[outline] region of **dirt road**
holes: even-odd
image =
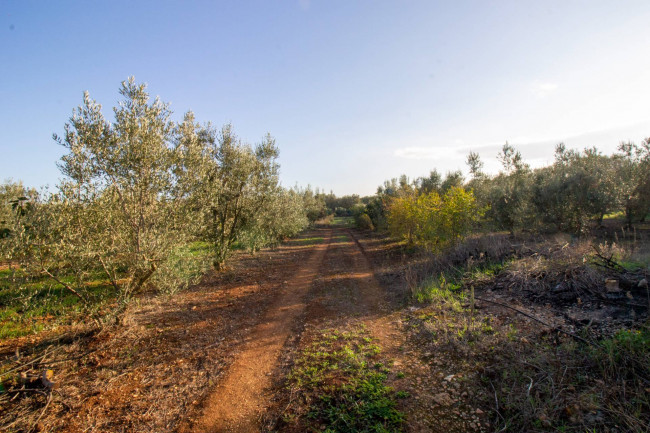
[[[383,292],[373,274],[371,266],[350,231],[344,228],[323,228],[318,232],[324,241],[313,246],[310,257],[300,265],[294,276],[289,279],[274,299],[269,299],[268,308],[261,321],[253,328],[231,366],[207,398],[194,419],[188,419],[179,432],[258,432],[262,430],[261,421],[272,397],[271,374],[276,368],[285,343],[294,329],[303,329],[305,325],[316,326],[322,322],[361,321],[366,324],[382,345],[393,355],[399,345],[399,335],[391,330],[392,322],[380,317],[382,311],[386,312]]]
[[[382,360],[395,367],[387,378],[387,385],[410,396],[398,402],[399,410],[406,414],[408,432],[469,431],[465,426],[449,430],[450,423],[441,423],[442,417],[458,418],[446,410],[436,414],[431,396],[442,376],[423,363],[421,354],[406,344],[402,279],[398,277],[389,280],[375,259],[383,254],[381,240],[359,239],[359,232],[344,227],[326,226],[311,230],[273,250],[267,249],[253,256],[243,252],[237,253],[228,271],[208,275],[200,285],[170,297],[144,298],[129,309],[122,325],[95,336],[71,340],[56,350],[52,360],[58,385],[56,399],[40,419],[39,428],[43,431],[80,432],[124,431],[133,432],[220,432],[301,431],[279,422],[291,399],[285,383],[293,362],[306,345],[328,328],[345,329],[364,328],[381,349]],[[38,406],[37,396],[21,404]],[[16,417],[12,424],[21,426],[22,418]],[[23,422],[27,431],[33,420]]]
[[[275,299],[270,302],[268,310],[264,315],[261,322],[254,327],[246,339],[246,343],[223,379],[206,401],[201,416],[191,427],[185,425],[180,431],[207,432],[222,432],[235,431],[245,433],[259,431],[259,420],[267,403],[265,392],[271,381],[270,375],[279,356],[281,350],[291,331],[293,323],[306,307],[304,296],[309,290],[324,256],[331,239],[331,229],[324,233],[325,241],[321,244],[315,245],[311,256],[286,283]]]
[[[348,411],[368,408],[380,417],[375,426],[387,425],[386,431],[459,433],[493,431],[511,420],[499,412],[507,410],[519,417],[518,401],[546,379],[536,376],[539,349],[548,347],[544,369],[552,370],[561,343],[553,328],[546,328],[509,310],[478,303],[474,312],[461,296],[448,298],[444,292],[428,303],[414,303],[405,276],[418,257],[406,257],[399,241],[338,226],[323,226],[306,232],[276,249],[266,249],[253,256],[243,251],[235,252],[227,271],[207,274],[202,283],[172,296],[141,297],[129,306],[121,324],[92,334],[80,323],[78,331],[52,336],[22,338],[23,346],[0,348],[0,357],[14,360],[14,364],[52,367],[56,386],[53,399],[44,400],[42,392],[24,392],[11,399],[13,406],[0,417],[0,430],[11,431],[92,432],[246,432],[374,431],[378,428],[350,429]],[[372,345],[372,355],[362,359],[355,371],[372,368],[381,373],[381,388],[400,417],[396,423],[358,394],[334,395],[327,392],[352,389],[351,359]],[[518,303],[517,308],[544,317],[547,322],[563,319],[548,308]],[[483,291],[501,302],[516,302],[512,292],[498,294],[496,284]],[[510,376],[510,372],[529,367],[528,375]],[[543,423],[546,418],[530,413],[533,424]],[[567,369],[554,371],[559,381],[563,380]],[[319,383],[322,371],[335,374]],[[501,370],[505,359],[509,370]]]

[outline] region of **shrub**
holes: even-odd
[[[357,228],[358,228],[362,230],[374,230],[374,227],[370,218],[365,212],[357,217],[356,222]]]
[[[437,191],[417,196],[413,195],[396,198],[392,200],[388,210],[388,223],[389,229],[394,236],[403,237],[409,244],[420,246],[431,251],[439,250],[463,238],[473,227],[482,215],[482,211],[478,208],[473,193],[458,187],[451,187],[441,198]]]

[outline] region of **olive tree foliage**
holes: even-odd
[[[361,202],[361,197],[355,194],[338,197],[332,193],[323,195],[323,198],[327,207],[328,213],[333,213],[337,216],[353,216],[353,208]]]
[[[604,215],[616,209],[617,205],[616,186],[616,171],[611,158],[603,155],[594,148],[589,148],[581,152],[566,149],[561,142],[556,148],[554,165],[535,170],[531,197],[538,219],[543,223],[551,224],[558,230],[580,235],[588,228],[590,221],[602,222]]]
[[[485,177],[485,173],[483,172],[484,164],[480,157],[478,153],[470,151],[466,159],[466,163],[469,169],[470,174],[473,179],[479,179]]]
[[[419,192],[422,193],[439,192],[442,187],[442,177],[437,170],[432,170],[429,175],[430,176],[416,178],[415,185]]]
[[[78,109],[66,126],[64,138],[54,137],[70,152],[62,158],[60,169],[67,178],[59,187],[58,201],[71,207],[71,217],[80,216],[79,225],[93,231],[88,237],[97,260],[113,285],[123,296],[128,297],[144,288],[157,271],[168,278],[155,278],[158,290],[174,290],[184,283],[170,267],[174,264],[170,259],[177,249],[188,241],[187,221],[191,221],[191,214],[184,206],[178,206],[175,186],[176,178],[173,169],[177,162],[173,146],[173,124],[168,106],[157,98],[151,101],[144,84],[137,84],[132,78],[122,83],[120,91],[123,99],[114,110],[114,123],[107,123],[101,112],[101,107],[85,94],[83,106]],[[120,278],[125,269],[127,278]]]
[[[530,225],[530,220],[533,216],[529,205],[531,172],[529,167],[523,160],[521,154],[506,142],[498,158],[502,165],[503,169],[497,176],[490,180],[488,190],[484,192],[489,208],[486,216],[500,229],[512,232],[516,229]]]
[[[486,214],[487,221],[497,228],[512,231],[524,229],[547,229],[552,226],[554,230],[569,232],[576,235],[582,235],[589,228],[592,222],[600,223],[606,214],[617,209],[619,200],[617,168],[613,157],[602,155],[596,148],[588,148],[581,152],[567,149],[562,142],[556,146],[555,160],[552,165],[532,170],[524,163],[520,153],[506,142],[499,156],[503,168],[495,177],[488,177],[477,170],[476,157],[470,154],[467,161],[474,178],[466,185],[474,189],[480,203],[488,204],[490,208]]]
[[[253,218],[240,237],[241,243],[253,254],[265,246],[275,247],[282,241],[296,234],[308,226],[309,221],[304,210],[302,197],[294,190],[281,189],[275,194],[270,196],[264,207],[254,214]]]
[[[67,150],[59,165],[63,178],[54,193],[34,202],[30,211],[16,221],[15,233],[12,237],[13,257],[26,270],[48,276],[82,299],[89,282],[97,279],[98,273],[112,285],[119,300],[126,302],[132,296],[151,286],[160,291],[175,291],[194,280],[205,267],[181,249],[190,239],[191,234],[186,228],[192,220],[190,209],[179,204],[175,167],[178,155],[173,146],[174,125],[170,120],[169,107],[158,99],[151,100],[144,84],[137,84],[132,78],[122,83],[120,91],[122,99],[114,111],[114,122],[107,121],[102,113],[102,107],[85,92],[82,105],[74,110],[62,136],[54,136],[55,140]]]
[[[466,164],[469,170],[470,178],[466,183],[465,187],[472,190],[480,207],[487,210],[488,204],[486,189],[487,184],[490,179],[483,170],[484,164],[477,152],[470,151],[466,159]]]
[[[497,175],[489,175],[483,172],[483,163],[477,153],[470,152],[466,161],[471,176],[466,182],[460,172],[449,172],[444,180],[435,169],[428,177],[420,177],[411,183],[406,176],[388,181],[378,188],[377,194],[367,202],[365,211],[377,229],[386,229],[414,244],[430,243],[427,237],[434,233],[432,220],[426,223],[425,215],[434,215],[447,191],[462,189],[471,193],[477,209],[485,213],[479,225],[482,229],[508,230],[512,233],[519,230],[565,231],[577,236],[584,235],[595,225],[601,224],[606,215],[622,211],[629,227],[634,221],[642,221],[650,215],[650,137],[638,144],[622,142],[616,155],[604,155],[595,148],[587,148],[582,151],[571,150],[561,143],[557,145],[553,164],[532,170],[525,162],[520,152],[506,142],[498,156],[502,168]],[[433,235],[430,239],[445,239],[444,236]]]
[[[0,184],[0,239],[4,239],[10,236],[14,218],[17,213],[24,213],[29,205],[38,194],[36,190],[27,188],[19,181],[16,182],[9,179]]]
[[[384,181],[383,185],[378,187],[376,195],[367,202],[365,212],[369,217],[373,226],[377,230],[386,231],[390,229],[388,218],[388,209],[393,201],[399,198],[409,197],[415,194],[422,183],[424,178],[417,178],[414,182],[410,182],[407,176],[404,175],[399,178],[394,178]],[[432,182],[430,184],[431,190],[439,187],[440,180],[439,175],[436,171],[431,171]]]
[[[644,220],[650,211],[650,138],[646,138],[640,145],[630,142],[624,142],[619,145],[618,153],[615,156],[616,169],[618,174],[617,185],[620,206],[624,212],[627,225],[631,227],[633,220]]]
[[[217,157],[219,169],[217,206],[212,209],[211,229],[211,238],[218,247],[216,251],[216,264],[222,265],[233,243],[237,238],[238,231],[249,232],[262,229],[269,217],[273,219],[272,212],[273,206],[272,199],[279,193],[278,174],[279,166],[276,162],[279,152],[272,137],[268,135],[254,149],[240,142],[228,124],[222,130],[219,140],[219,150]]]
[[[381,196],[378,192],[377,195],[370,198],[365,208],[365,212],[368,216],[372,225],[374,230],[382,231],[386,231],[388,229],[388,225],[386,215],[387,201],[385,196]]]
[[[305,188],[294,187],[294,191],[302,197],[303,206],[306,213],[306,216],[310,224],[312,224],[328,215],[328,209],[326,201],[326,197],[324,194],[320,193],[318,189],[314,190],[309,185]]]
[[[235,135],[231,125],[226,125],[217,133],[210,125],[202,126],[196,123],[192,112],[188,112],[176,132],[176,151],[180,160],[175,170],[179,177],[178,188],[188,207],[195,212],[196,217],[191,226],[198,237],[210,243],[213,254],[213,266],[218,269],[223,267],[237,241],[254,253],[265,245],[274,245],[283,239],[296,233],[306,226],[306,212],[298,193],[284,190],[279,184],[277,159],[279,152],[274,139],[269,134],[254,147],[244,143]]]
[[[463,174],[460,170],[455,170],[457,171],[452,171],[447,173],[443,181],[440,186],[440,193],[444,194],[449,191],[453,188],[463,188],[465,181]]]

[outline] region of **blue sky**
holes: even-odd
[[[244,141],[257,142],[269,131],[278,141],[283,185],[310,184],[338,194],[372,194],[382,181],[403,173],[415,178],[435,168],[442,172],[463,168],[467,152],[478,150],[490,171],[497,170],[496,153],[506,140],[515,145],[534,166],[551,162],[555,143],[563,141],[570,147],[596,146],[610,154],[621,140],[639,141],[650,134],[650,5],[649,1],[334,1],[168,1],[40,2],[0,0],[0,179],[20,179],[30,186],[55,185],[59,176],[56,162],[64,150],[51,140],[52,133],[61,133],[73,107],[79,105],[84,89],[103,106],[106,115],[118,100],[119,83],[131,75],[148,84],[151,93],[170,103],[176,119],[191,108],[201,122],[231,123]]]

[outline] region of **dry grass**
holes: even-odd
[[[611,244],[594,245],[594,241],[571,242],[569,238],[556,236],[540,239],[518,239],[503,235],[469,239],[439,256],[416,255],[405,269],[405,278],[414,294],[421,300],[423,291],[427,291],[428,307],[410,315],[411,341],[419,348],[435,355],[431,362],[474,380],[476,403],[490,414],[494,431],[646,432],[650,422],[650,326],[648,319],[647,289],[638,285],[648,274],[648,270],[639,259],[639,247],[633,253]],[[550,324],[545,326],[511,310],[492,304],[478,302],[480,310],[473,315],[470,311],[469,287],[474,287],[479,295],[517,309]],[[580,341],[556,332],[558,328],[579,333],[585,337]],[[615,280],[620,290],[607,291],[606,279]]]
[[[461,375],[471,383],[474,404],[489,414],[493,431],[537,432],[548,431],[587,432],[592,431],[615,432],[645,432],[650,419],[650,403],[647,390],[650,376],[650,330],[647,326],[632,330],[620,330],[613,338],[602,340],[593,347],[575,341],[556,332],[551,328],[541,327],[523,317],[512,316],[506,311],[484,309],[472,316],[468,308],[460,311],[444,301],[434,301],[429,306],[410,315],[408,322],[411,333],[410,342],[420,350],[433,354],[429,362],[451,374]]]

